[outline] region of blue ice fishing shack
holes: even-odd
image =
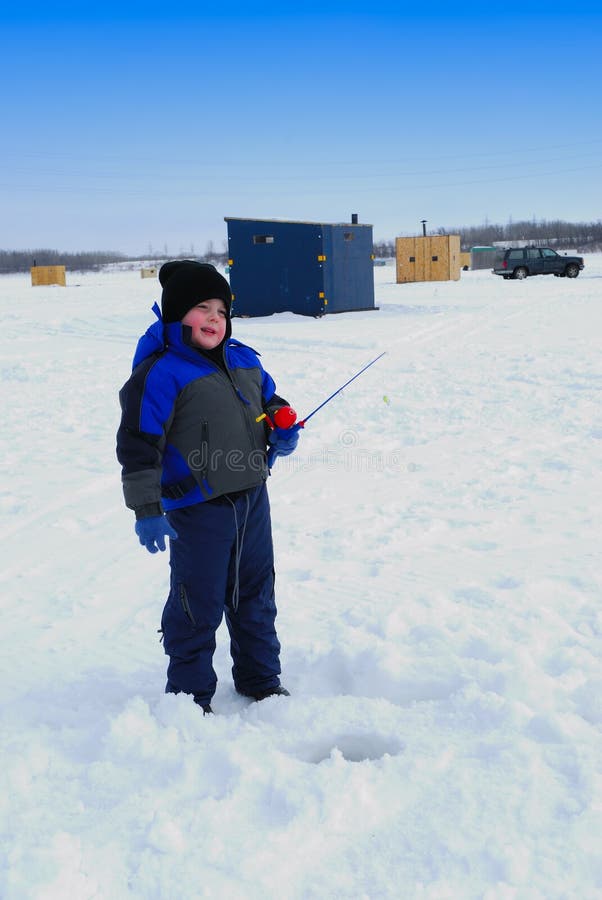
[[[332,224],[261,219],[227,218],[230,283],[233,295],[233,315],[244,317],[264,316],[286,311],[317,317],[332,313],[375,309],[374,300],[373,249],[372,226],[359,224],[354,213],[351,223]]]

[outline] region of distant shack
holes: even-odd
[[[493,268],[497,252],[498,252],[496,248],[492,246],[476,246],[471,248],[470,253],[470,263],[471,269],[488,269]]]
[[[358,224],[355,213],[351,223],[335,224],[259,219],[226,218],[228,233],[230,283],[233,295],[233,316],[265,316],[286,311],[317,317],[333,313],[375,309],[372,225]]]
[[[396,238],[396,283],[459,280],[461,264],[460,235],[431,235],[433,236],[400,237]]]
[[[31,267],[31,282],[32,286],[50,285],[55,285],[66,286],[66,275],[65,266],[58,265],[50,266],[39,266],[35,265]]]

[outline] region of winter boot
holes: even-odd
[[[194,697],[194,702],[198,705],[203,709],[203,716],[213,714],[212,708],[210,704]]]
[[[265,689],[265,690],[250,694],[245,694],[256,701],[261,701],[272,696],[290,696],[290,692],[281,685],[277,685],[277,686]]]

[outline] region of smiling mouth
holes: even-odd
[[[213,336],[217,333],[215,329],[208,327],[205,327],[201,328],[202,333],[204,333]]]

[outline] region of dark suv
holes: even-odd
[[[552,274],[562,277],[576,278],[584,267],[584,261],[582,257],[561,255],[551,248],[524,247],[504,250],[494,263],[493,273],[502,276],[506,279],[523,279],[531,275]]]

